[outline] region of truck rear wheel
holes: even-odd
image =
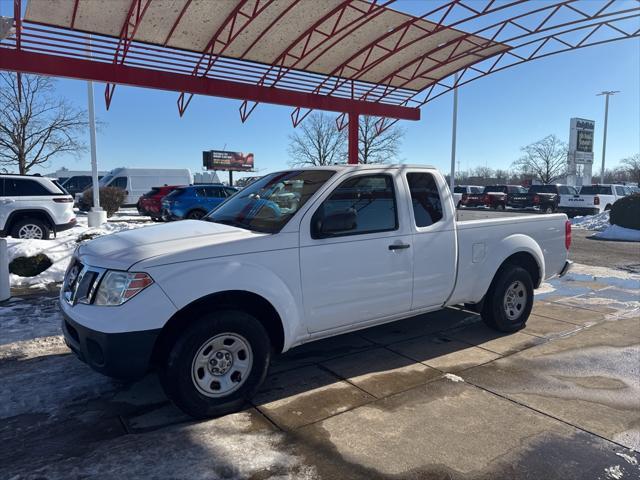
[[[533,282],[528,271],[516,265],[507,264],[499,270],[486,296],[481,315],[484,322],[490,327],[499,331],[510,333],[519,330],[525,326],[533,305]]]
[[[226,414],[239,410],[251,396],[255,393],[266,377],[270,359],[271,347],[268,334],[260,322],[252,316],[242,311],[224,310],[205,315],[184,331],[173,346],[160,373],[160,379],[166,394],[184,412],[196,418],[204,418]]]

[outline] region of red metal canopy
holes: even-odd
[[[467,0],[411,2],[391,0],[157,0],[28,0],[24,19],[20,0],[14,0],[15,33],[0,41],[0,69],[107,82],[105,93],[107,109],[112,101],[116,83],[181,92],[177,100],[180,116],[184,113],[195,93],[243,100],[239,111],[244,122],[260,102],[292,106],[294,127],[314,109],[342,112],[338,127],[346,126],[344,115],[350,115],[350,161],[357,161],[357,115],[379,116],[378,129],[386,128],[399,119],[419,120],[421,106],[453,88],[517,64],[561,52],[640,35],[638,0],[534,0]],[[453,73],[461,72],[457,84],[453,83]]]

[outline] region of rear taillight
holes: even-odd
[[[598,196],[595,196],[593,200],[593,204],[596,205],[600,205],[600,200]]]
[[[572,239],[571,228],[571,222],[567,220],[565,223],[565,247],[568,251],[570,248]]]
[[[73,201],[73,199],[68,197],[65,197],[61,198],[54,198],[53,201],[57,203],[72,203]]]
[[[535,204],[539,204],[540,202],[540,197],[537,195],[536,194],[533,198],[533,203]]]
[[[489,204],[490,203],[490,199],[489,195],[484,195],[483,197],[483,201],[485,204]]]
[[[462,203],[466,203],[467,201],[467,194],[465,193],[466,194],[462,194],[461,201]]]

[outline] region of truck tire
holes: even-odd
[[[497,273],[485,298],[481,314],[483,321],[490,327],[498,331],[510,333],[519,330],[525,326],[533,305],[533,282],[528,271],[519,266],[511,264],[505,264]]]
[[[50,228],[48,224],[42,220],[37,218],[23,218],[14,223],[12,230],[12,237],[22,239],[42,239],[46,240],[49,239],[50,233]]]
[[[505,209],[505,205],[503,204],[499,204],[495,206],[496,210],[500,211],[504,211]]]
[[[242,311],[230,310],[222,310],[206,314],[186,329],[179,337],[171,349],[165,362],[160,369],[160,379],[165,393],[184,412],[196,418],[205,418],[222,415],[239,410],[258,389],[266,377],[271,355],[271,346],[268,334],[261,323],[254,317]]]
[[[555,210],[554,206],[550,205],[549,205],[545,207],[544,213],[549,214],[551,214],[555,212]]]

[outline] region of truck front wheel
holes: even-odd
[[[173,346],[160,373],[160,379],[166,394],[184,412],[196,418],[204,418],[226,414],[239,410],[257,390],[266,376],[270,360],[271,348],[268,334],[260,322],[252,316],[242,311],[224,310],[205,315],[185,330]]]
[[[524,327],[530,314],[533,304],[533,282],[528,271],[519,266],[507,264],[499,270],[487,294],[481,314],[483,321],[492,328],[502,332],[514,332]]]

